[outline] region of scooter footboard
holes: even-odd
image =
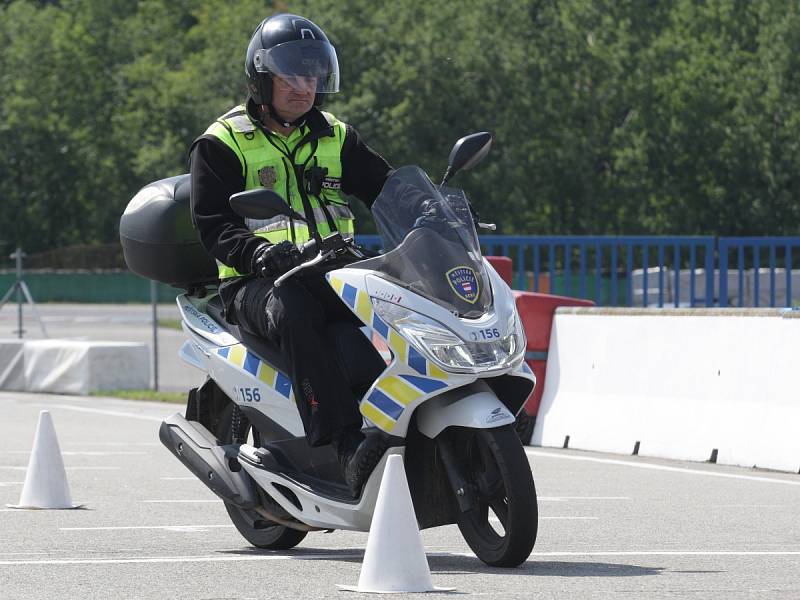
[[[478,381],[471,385],[452,390],[423,402],[416,410],[418,430],[432,440],[448,426],[457,426],[480,429],[494,428],[514,423],[515,417],[484,382]]]

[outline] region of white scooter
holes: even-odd
[[[482,257],[470,207],[462,192],[442,187],[451,174],[479,163],[489,150],[491,136],[483,132],[462,138],[454,147],[442,186],[435,186],[419,167],[401,167],[390,176],[371,210],[384,243],[383,254],[367,257],[364,250],[337,234],[307,243],[302,252],[309,259],[280,278],[275,285],[308,269],[324,269],[328,283],[364,325],[331,324],[330,333],[342,367],[359,401],[367,436],[380,429],[389,442],[384,456],[367,480],[359,497],[354,499],[340,475],[336,454],[331,447],[310,448],[305,440],[292,386],[277,347],[225,323],[218,295],[204,288],[177,296],[187,339],[180,353],[183,360],[209,374],[204,386],[190,392],[185,415],[175,414],[162,423],[159,436],[166,447],[223,500],[234,525],[250,543],[260,548],[285,549],[297,545],[310,531],[339,529],[368,531],[388,455],[404,455],[407,476],[420,528],[456,523],[475,555],[490,566],[514,567],[528,559],[537,535],[537,501],[531,470],[513,424],[536,380],[524,360],[525,336],[511,290]],[[236,194],[230,201],[235,211],[249,219],[302,218],[271,190],[261,189]],[[384,361],[371,342],[373,334],[383,341],[392,355]]]

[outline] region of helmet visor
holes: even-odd
[[[315,85],[315,93],[334,93],[339,91],[339,72],[337,55],[332,45],[325,41],[309,39],[304,39],[282,43],[271,48],[257,50],[254,56],[254,64],[257,72],[274,74],[289,82],[303,82],[303,89],[309,85]]]

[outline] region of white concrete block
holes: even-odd
[[[24,340],[18,339],[0,339],[0,389],[14,391],[25,391],[24,366]]]
[[[149,352],[146,345],[137,343],[84,341],[48,339],[27,341],[24,346],[24,371],[25,387],[27,391],[86,395],[90,392],[117,389],[144,389],[150,386],[150,369]]]
[[[569,447],[630,454],[636,442],[640,442],[639,455],[706,461],[716,448],[718,463],[797,472],[800,467],[800,437],[796,432],[800,411],[796,388],[796,358],[800,353],[800,319],[776,309],[705,310],[558,309],[554,319],[543,397],[532,441],[537,445],[560,447],[570,435]]]

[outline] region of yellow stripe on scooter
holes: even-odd
[[[334,277],[330,277],[329,280],[330,284],[339,296],[341,296],[343,291],[344,283],[343,281],[339,279]]]
[[[372,324],[373,309],[368,294],[360,289],[358,292],[356,304],[356,313],[363,322],[371,326]]]
[[[397,377],[390,376],[383,379],[378,383],[377,388],[384,392],[388,396],[392,399],[405,406],[423,395],[422,393],[407,384]]]
[[[407,364],[408,358],[408,344],[397,332],[390,328],[389,335],[388,344],[400,361]]]
[[[272,388],[274,388],[277,374],[277,371],[268,364],[262,361],[259,370],[258,374],[258,378]]]
[[[231,347],[228,357],[228,360],[237,366],[242,367],[246,355],[246,351],[243,345],[238,344]]]
[[[444,380],[448,380],[448,374],[430,361],[427,362],[428,370],[428,375],[435,378]]]
[[[360,406],[360,412],[367,418],[379,427],[385,431],[390,432],[392,431],[395,425],[395,421],[393,420],[367,401],[363,401]]]

